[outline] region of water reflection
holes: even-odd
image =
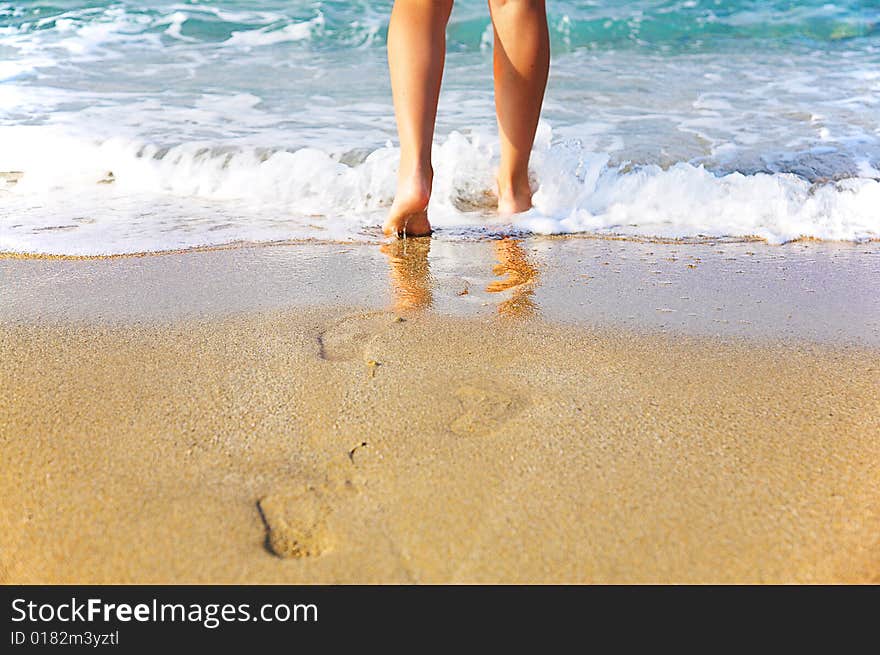
[[[382,245],[381,250],[388,258],[392,297],[392,310],[396,312],[414,311],[430,307],[433,302],[428,256],[430,252],[431,242],[430,237],[398,239]]]
[[[539,272],[520,239],[507,238],[475,244],[447,243],[433,244],[437,247],[433,259],[434,272],[429,257],[433,243],[430,237],[393,240],[384,244],[379,248],[387,258],[390,284],[391,310],[400,313],[412,312],[433,307],[454,313],[480,311],[479,307],[494,306],[498,314],[509,317],[528,317],[539,313],[538,305],[534,298],[539,279]],[[468,291],[469,281],[486,280],[490,279],[482,292]],[[495,298],[487,297],[482,294],[502,294]],[[438,284],[441,296],[436,296]]]
[[[498,262],[493,268],[493,274],[501,279],[490,282],[486,289],[489,293],[511,292],[510,297],[499,303],[497,310],[499,314],[514,317],[525,317],[537,314],[538,307],[533,297],[537,285],[538,270],[529,259],[520,240],[506,238],[493,242],[494,253]]]

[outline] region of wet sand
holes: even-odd
[[[81,260],[4,258],[0,254],[0,322],[64,322],[73,320],[119,322],[226,316],[238,313],[282,310],[296,307],[333,306],[430,310],[448,316],[530,315],[547,321],[592,327],[706,336],[809,340],[814,342],[880,345],[880,243],[850,244],[805,242],[776,246],[755,242],[662,243],[547,237],[523,240],[479,241],[410,240],[385,246],[315,243],[226,249],[147,256]]]
[[[706,247],[678,248],[679,257],[639,260],[659,244],[633,244],[606,264],[575,265],[620,244],[545,241],[483,243],[489,270],[481,274],[463,264],[445,265],[456,245],[410,243],[406,250],[345,246],[291,246],[284,267],[284,249],[263,248],[108,261],[4,260],[0,330],[0,582],[880,582],[880,367],[875,300],[861,290],[876,283],[877,248],[846,249],[823,286],[775,279],[777,265],[814,273],[827,255],[736,243],[744,262],[729,262]],[[643,296],[590,295],[591,307],[624,308],[604,315],[574,305],[581,274],[615,285],[610,267],[646,275]],[[661,294],[689,295],[694,312],[657,312]],[[720,313],[711,303],[725,285],[737,290]],[[789,312],[769,307],[771,296],[786,301]],[[651,284],[653,274],[674,284]]]

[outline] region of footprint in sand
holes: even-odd
[[[522,410],[524,403],[523,399],[517,394],[506,391],[497,391],[480,385],[465,385],[458,388],[454,393],[461,406],[461,413],[450,425],[450,429],[460,436],[469,436],[489,433],[499,428]]]
[[[282,558],[316,557],[330,548],[330,541],[326,526],[326,519],[329,513],[329,507],[315,488],[307,487],[298,491],[273,493],[259,500],[258,505],[267,529],[267,537],[266,546],[272,553]]]
[[[266,546],[269,551],[281,558],[302,558],[319,556],[332,548],[332,534],[328,524],[334,505],[344,501],[346,495],[358,492],[363,480],[352,464],[338,463],[329,467],[323,480],[316,484],[305,484],[271,493],[260,499],[257,504],[267,530]]]
[[[366,347],[392,325],[402,322],[401,318],[389,312],[370,312],[346,317],[324,330],[319,336],[320,355],[323,359],[333,361],[348,361],[360,359],[364,357]]]

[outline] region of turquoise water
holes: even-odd
[[[0,250],[78,254],[147,251],[223,243],[298,238],[374,240],[393,193],[397,150],[385,54],[389,1],[88,2],[74,1],[0,3]],[[879,2],[553,1],[548,4],[554,62],[534,159],[536,210],[505,224],[491,213],[492,170],[497,158],[491,76],[491,29],[484,1],[458,0],[448,30],[449,54],[437,130],[435,197],[430,210],[440,238],[471,238],[510,232],[632,234],[650,237],[761,237],[777,243],[803,236],[849,240],[880,238],[880,6]]]

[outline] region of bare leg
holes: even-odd
[[[511,214],[525,211],[532,206],[528,172],[529,159],[536,132],[549,71],[549,34],[544,0],[488,0],[494,28],[494,68],[496,108],[501,140],[501,159],[497,178],[500,214]]]
[[[401,156],[396,196],[383,229],[386,234],[417,236],[429,234],[431,229],[427,214],[433,176],[431,161],[431,148],[445,57],[445,31],[454,0],[396,0],[392,11],[388,36],[388,56],[395,110],[401,147]]]

